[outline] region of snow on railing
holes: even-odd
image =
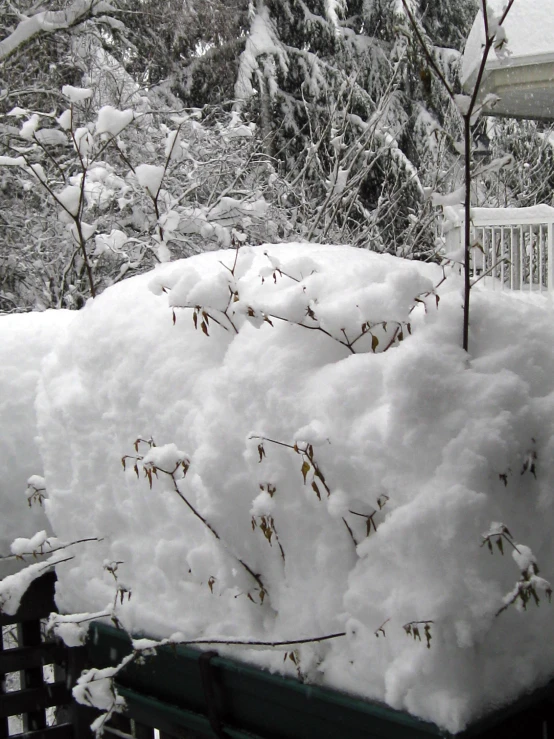
[[[554,289],[554,208],[547,205],[537,205],[523,208],[472,208],[471,233],[471,256],[472,278],[482,277],[482,281],[495,289],[527,290],[531,292],[546,292]],[[463,254],[464,234],[464,222],[463,211],[451,207],[443,209],[442,232],[445,242],[447,256],[460,260]]]

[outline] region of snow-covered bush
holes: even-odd
[[[155,263],[205,250],[230,246],[233,233],[257,243],[275,237],[286,228],[286,218],[275,213],[267,194],[276,192],[278,178],[270,161],[260,152],[253,124],[242,121],[238,114],[210,108],[157,112],[149,99],[135,94],[127,108],[92,104],[98,97],[94,89],[65,85],[62,90],[65,103],[55,114],[14,107],[7,115],[8,120],[19,125],[4,131],[4,155],[0,156],[0,172],[14,207],[10,209],[11,228],[3,247],[2,310],[9,311],[28,305],[38,308],[52,306],[81,307],[85,300],[132,272],[143,271]]]
[[[189,642],[218,642],[218,649],[249,662],[389,703],[455,731],[485,711],[539,684],[550,675],[554,658],[548,581],[553,552],[547,513],[552,506],[553,388],[552,323],[543,303],[475,290],[472,320],[472,360],[459,346],[461,280],[455,275],[444,278],[441,268],[345,247],[282,244],[197,255],[114,285],[78,312],[43,362],[37,404],[39,445],[48,495],[43,505],[62,550],[47,553],[58,572],[57,601],[62,613],[77,614],[56,629],[72,641],[79,638],[79,614],[103,614],[137,635]],[[490,556],[484,541],[499,550],[498,540],[513,552],[520,578],[509,557]],[[11,608],[16,607],[17,581],[7,581],[0,590]],[[251,641],[284,643],[281,652],[247,648]],[[98,677],[106,709],[111,710],[108,675]],[[331,635],[335,638],[295,645],[289,643]],[[155,644],[138,642],[134,658]],[[295,651],[294,660],[283,661],[284,650]],[[33,541],[16,544],[19,553]]]
[[[409,170],[410,184],[423,198],[423,189],[416,172],[388,130],[389,97],[384,99],[368,123],[353,113],[355,106],[348,88],[344,85],[329,127],[311,123],[313,141],[284,178],[280,173],[279,161],[267,153],[255,125],[222,108],[184,109],[155,108],[152,99],[131,91],[126,97],[128,108],[105,104],[104,88],[64,86],[61,91],[64,103],[53,114],[15,106],[4,116],[11,124],[4,129],[0,170],[5,190],[11,192],[10,225],[2,256],[2,309],[7,312],[26,307],[81,307],[88,298],[132,273],[143,271],[158,262],[243,242],[255,243],[299,238],[318,242],[332,239],[382,251],[396,252],[400,247],[395,239],[383,243],[381,226],[398,206],[403,190],[392,200],[384,196],[370,213],[358,203],[369,173],[387,159],[391,167]],[[410,225],[414,244],[430,225],[413,217]]]
[[[138,15],[122,1],[116,7],[100,0],[67,3],[67,11],[30,8],[19,2],[3,4],[5,19],[0,24],[0,156],[42,165],[50,193],[35,178],[5,166],[0,167],[0,186],[7,202],[0,259],[0,311],[48,307],[80,307],[91,293],[154,264],[158,250],[179,257],[229,242],[227,228],[240,226],[253,242],[295,240],[343,243],[409,256],[434,253],[432,211],[424,192],[421,162],[441,118],[436,109],[444,106],[436,89],[422,101],[420,85],[406,80],[419,74],[419,55],[399,14],[400,7],[341,7],[314,2],[239,2],[231,22],[224,2],[212,3],[208,13],[202,2],[165,2],[163,13],[146,3]],[[113,141],[104,151],[98,112],[109,107],[140,114],[121,131],[119,153]],[[77,215],[83,227],[51,197],[68,187],[78,187],[83,176],[96,199],[94,209],[89,196]],[[165,169],[158,200],[137,180],[127,181],[128,172],[142,164]],[[60,89],[91,89],[90,97],[73,103],[72,132],[61,125],[68,101]],[[183,124],[170,166],[166,167],[166,145],[184,112],[200,116]],[[455,11],[458,35],[469,11],[460,8]],[[85,163],[76,150],[92,146]],[[43,44],[40,74],[33,76],[41,50]],[[441,51],[450,64],[457,54]],[[78,130],[78,147],[71,138]],[[74,225],[75,237],[65,228]]]

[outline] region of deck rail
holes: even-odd
[[[114,716],[103,732],[106,739],[313,739],[411,739],[453,738],[438,727],[386,706],[268,672],[221,656],[214,652],[202,652],[186,646],[161,647],[142,664],[130,663],[117,677],[116,688],[126,702],[125,712]],[[22,739],[91,739],[90,724],[98,714],[95,710],[75,703],[70,691],[84,667],[106,667],[117,664],[132,648],[130,637],[125,631],[97,622],[92,623],[86,646],[69,648],[59,642],[47,641],[39,620],[55,609],[54,596],[55,576],[49,573],[33,583],[23,598],[18,612],[13,616],[0,615],[3,630],[16,624],[24,638],[18,647],[7,643],[0,651],[0,677],[17,672],[21,674],[21,684],[16,690],[0,690],[0,739],[15,737]],[[554,735],[554,682],[493,714],[457,735],[455,739],[545,739]],[[43,665],[55,665],[54,682],[45,683]],[[15,714],[23,714],[23,725],[14,731],[7,719]]]
[[[16,736],[55,739],[70,739],[74,738],[72,716],[69,707],[72,701],[71,691],[66,681],[66,675],[70,667],[67,660],[68,652],[60,643],[46,639],[41,622],[55,608],[54,597],[55,574],[49,573],[33,583],[23,597],[18,612],[12,616],[0,613],[0,739]],[[56,710],[58,717],[56,725],[48,725],[47,709]],[[45,675],[45,666],[50,666],[54,681],[46,682]]]
[[[493,289],[546,293],[554,290],[554,208],[546,204],[520,208],[471,208],[471,274],[473,279],[480,279]],[[460,253],[464,245],[464,215],[461,209],[447,208],[439,218],[441,235],[444,239],[447,254]]]

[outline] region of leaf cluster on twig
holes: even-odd
[[[311,487],[320,502],[322,500],[321,493],[323,489],[330,498],[331,492],[321,468],[315,458],[313,443],[305,442],[296,442],[292,444],[263,436],[253,435],[249,438],[261,441],[257,447],[260,463],[266,455],[264,441],[290,449],[302,458],[301,472],[305,486],[311,480]],[[372,529],[376,532],[377,526],[374,518],[378,510],[374,510],[370,513],[361,513],[348,509],[350,514],[364,518],[366,522],[366,536],[369,536]],[[359,544],[350,525],[343,515],[342,520],[355,547]],[[390,498],[385,493],[377,498],[378,509],[382,510]],[[269,531],[267,536],[272,537]]]
[[[525,611],[529,602],[533,601],[538,607],[540,603],[539,591],[543,593],[551,602],[552,592],[552,587],[548,581],[539,576],[539,569],[535,557],[529,547],[514,542],[512,535],[504,524],[497,522],[492,522],[488,532],[482,535],[483,540],[481,546],[486,544],[492,555],[494,550],[493,541],[502,555],[504,554],[504,547],[503,542],[507,542],[512,548],[512,556],[520,568],[521,574],[513,589],[503,598],[503,606],[498,609],[495,615],[497,617],[511,605],[516,604]]]
[[[421,630],[423,630],[423,634],[426,641],[427,648],[431,648],[431,641],[432,637],[431,630],[431,626],[434,622],[431,620],[427,620],[423,621],[413,621],[403,625],[403,629],[408,636],[412,636],[414,640],[422,641]]]
[[[511,534],[507,527],[501,523],[493,523],[487,533],[482,535],[483,542],[482,540],[481,546],[487,546],[492,555],[494,551],[493,542],[503,556],[504,550],[503,542],[506,541],[516,552],[520,551],[515,543]]]
[[[251,319],[274,326],[274,321],[279,321],[308,330],[320,332],[344,347],[352,354],[357,353],[355,346],[365,337],[371,337],[370,342],[371,352],[376,353],[379,347],[383,353],[403,341],[406,335],[413,331],[410,321],[376,321],[362,320],[356,334],[351,336],[343,326],[338,335],[322,326],[313,303],[307,302],[305,310],[305,318],[298,320],[250,306],[245,306],[245,315]],[[184,303],[180,305],[173,305],[172,316],[173,324],[177,322],[176,308],[191,310],[193,324],[196,330],[200,329],[208,337],[211,321],[223,329],[238,334],[239,329],[232,310],[233,304],[240,301],[240,296],[236,281],[236,270],[241,244],[235,246],[234,264],[230,267],[221,262],[222,266],[231,274],[231,280],[227,305],[222,309],[217,309],[195,303]],[[437,307],[440,299],[435,290],[446,279],[445,272],[442,280],[431,290],[422,293],[414,298],[414,305],[411,310],[419,303],[424,305],[427,312],[426,298],[432,295],[435,299]],[[286,272],[280,267],[275,267],[272,273],[275,283],[278,274],[300,283],[300,280]],[[170,292],[168,286],[161,288],[165,292]],[[381,332],[385,334],[385,338],[377,336]]]

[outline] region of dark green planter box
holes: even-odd
[[[118,690],[127,700],[130,715],[138,721],[178,736],[187,730],[201,737],[219,736],[212,727],[219,723],[224,735],[233,739],[424,739],[452,736],[436,726],[377,703],[364,701],[332,690],[306,684],[215,655],[201,671],[202,652],[188,647],[162,647],[142,664],[132,664],[119,674],[117,681]],[[554,739],[554,687],[550,685],[456,735],[458,739]],[[87,649],[90,661],[98,668],[116,664],[132,649],[126,633],[100,623],[93,623]]]

